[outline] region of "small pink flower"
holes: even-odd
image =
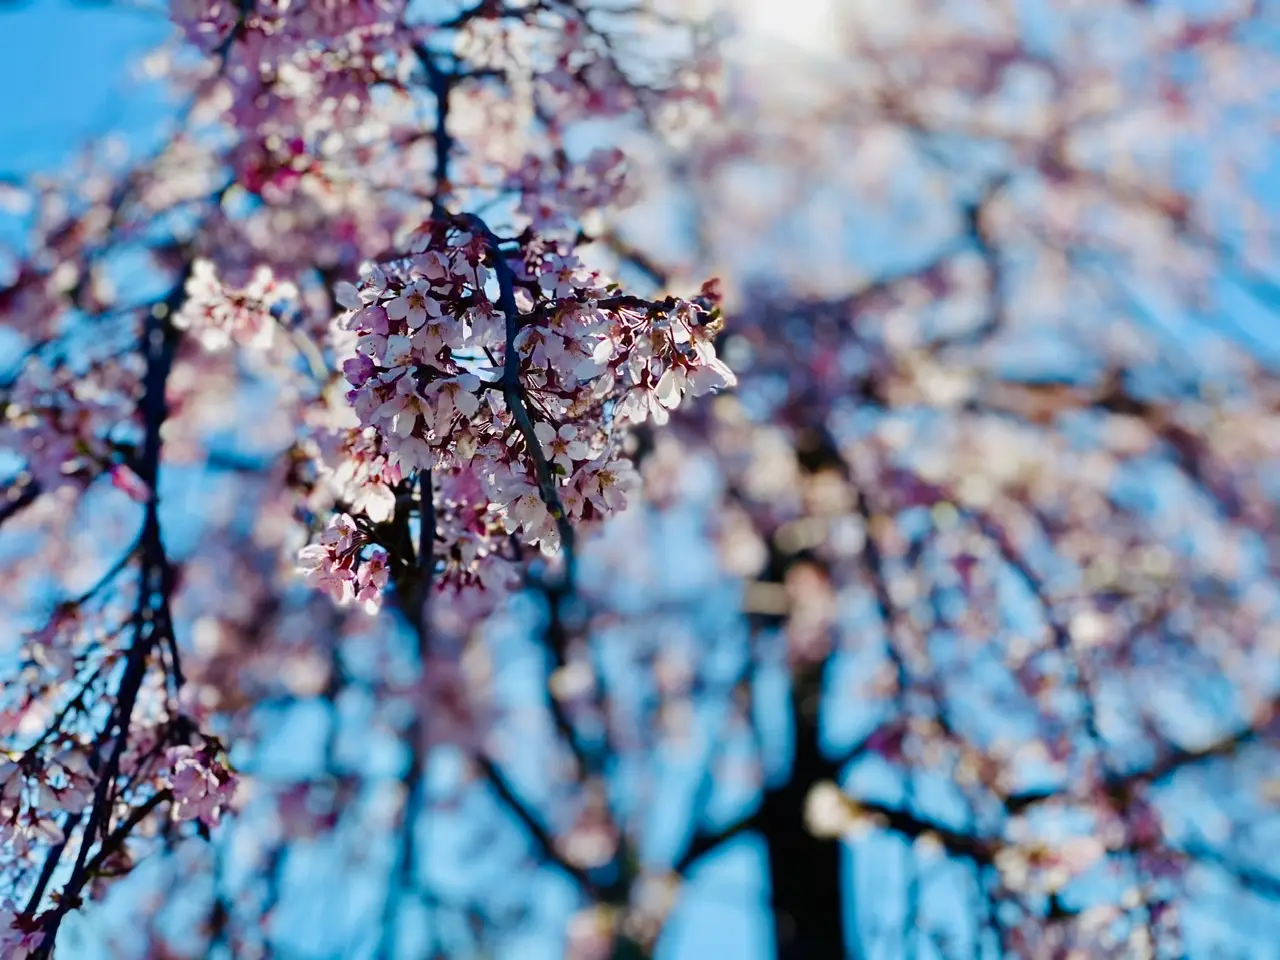
[[[564,257],[552,254],[544,266],[543,271],[538,278],[539,287],[549,296],[560,300],[574,295],[577,276],[581,265],[576,257]]]
[[[593,464],[594,481],[584,488],[585,497],[603,511],[621,511],[627,504],[627,495],[640,486],[640,478],[629,460],[619,459],[598,465]]]
[[[380,608],[382,592],[386,586],[389,578],[388,556],[385,550],[377,549],[373,554],[362,562],[356,575],[355,599],[362,604],[368,613],[373,614]]]
[[[571,424],[563,424],[558,429],[548,422],[538,422],[534,431],[540,443],[543,456],[561,467],[566,475],[572,472],[574,460],[586,460],[589,456],[587,445],[577,438],[578,428]]]
[[[372,360],[366,356],[359,354],[343,363],[343,375],[353,387],[359,388],[375,375],[376,367]]]
[[[165,779],[174,796],[173,815],[178,820],[199,820],[209,826],[215,826],[235,791],[236,778],[205,751],[188,746],[171,747],[166,753],[167,775]]]
[[[430,294],[430,285],[422,281],[414,281],[406,286],[400,295],[386,304],[387,315],[391,320],[404,320],[411,330],[416,330],[424,325],[429,318],[439,318],[442,313],[440,305]]]
[[[480,403],[476,392],[480,387],[480,379],[472,374],[462,374],[457,377],[437,381],[428,387],[429,393],[433,394],[437,404],[435,412],[434,427],[437,437],[443,440],[449,433],[455,414],[459,414],[465,419],[469,419],[477,413]]]

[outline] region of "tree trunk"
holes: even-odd
[[[793,762],[786,780],[767,788],[758,820],[760,832],[767,844],[777,960],[843,960],[847,955],[844,941],[840,846],[837,841],[813,836],[805,824],[806,797],[814,784],[833,776],[832,764],[819,752],[817,721],[824,665],[816,665],[798,673],[793,684],[791,711],[795,738]]]

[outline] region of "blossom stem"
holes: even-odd
[[[514,294],[515,279],[510,265],[500,250],[500,241],[480,217],[470,213],[465,219],[486,238],[494,256],[495,272],[499,285],[499,307],[504,315],[506,344],[503,371],[503,390],[506,400],[525,442],[528,455],[533,462],[540,495],[556,523],[564,559],[564,583],[572,583],[574,579],[576,555],[573,529],[560,499],[548,461],[543,455],[528,408],[519,376],[519,353],[515,343],[519,328],[519,313]]]
[[[110,744],[110,751],[101,770],[76,861],[58,904],[45,921],[44,940],[36,957],[50,958],[62,918],[79,902],[80,892],[91,877],[89,854],[99,833],[105,834],[98,853],[107,851],[107,831],[112,807],[111,789],[119,773],[121,758],[128,743],[133,710],[144,679],[151,653],[164,634],[172,635],[173,624],[167,613],[167,596],[172,578],[160,533],[157,495],[153,495],[147,504],[141,539],[142,555],[137,606],[133,617],[134,637],[115,698],[115,706],[99,734],[98,751]],[[149,318],[143,346],[148,358],[142,406],[147,431],[140,463],[140,476],[152,491],[157,491],[163,425],[168,415],[165,392],[177,342],[177,330],[153,310]],[[184,270],[169,295],[170,314],[181,305],[188,271]],[[50,852],[55,868],[62,851],[61,846]],[[174,652],[173,669],[177,671],[176,644],[170,644]]]

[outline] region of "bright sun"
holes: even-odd
[[[833,49],[835,26],[834,8],[838,0],[734,0],[732,5],[741,11],[742,23],[754,40],[767,40],[773,43],[782,42],[796,49],[812,53],[827,52]]]

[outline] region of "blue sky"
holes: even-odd
[[[131,65],[137,56],[165,38],[172,28],[162,14],[110,4],[78,4],[55,0],[11,5],[0,4],[0,154],[0,173],[47,169],[64,161],[87,137],[110,131],[148,131],[167,114],[163,104],[131,77]]]

